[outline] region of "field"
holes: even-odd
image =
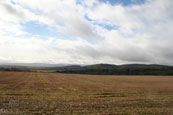
[[[30,72],[4,72],[0,71],[0,114],[16,114],[18,115],[23,114],[27,115],[32,114],[51,114],[49,115],[58,114],[91,114],[96,115],[104,114],[114,115],[112,114],[121,115],[129,115],[148,114],[161,115],[166,114],[168,115],[173,114],[173,76],[119,76],[97,75],[86,75],[64,74],[52,73]]]

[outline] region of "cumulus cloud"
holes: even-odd
[[[13,34],[14,36],[17,35],[21,35],[27,33],[23,31],[22,30],[22,25],[21,27],[20,23],[23,23],[30,20],[34,20],[35,16],[34,14],[22,8],[21,6],[12,4],[10,1],[6,0],[1,0],[0,3],[0,27],[1,33],[6,35]]]
[[[173,41],[173,34],[172,30],[173,24],[173,14],[172,10],[173,4],[172,0],[162,1],[164,0],[147,0],[142,4],[136,4],[124,6],[120,4],[116,4],[114,5],[109,2],[104,2],[96,0],[86,0],[84,1],[76,0],[14,0],[1,0],[0,5],[0,62],[34,62],[57,63],[72,63],[76,64],[79,63],[83,64],[102,63],[112,63],[116,64],[131,63],[152,63],[173,65],[173,49],[172,45]],[[45,39],[42,38],[45,37],[41,35],[37,36],[29,32],[30,36],[28,36],[28,32],[23,30],[25,23],[29,22],[34,21],[54,29],[57,34],[53,37],[49,36]]]
[[[84,18],[85,12],[81,12],[84,10],[83,7],[77,4],[77,1],[73,0],[51,0],[38,0],[34,1],[22,0],[16,0],[16,3],[23,6],[25,8],[27,8],[36,12],[39,12],[39,15],[43,17],[41,18],[47,18],[42,22],[47,24],[49,23],[45,22],[46,19],[52,22],[49,26],[62,25],[64,26],[63,31],[60,31],[66,33],[64,34],[69,34],[72,36],[88,39],[97,39],[97,35],[94,33],[93,33],[91,24]]]

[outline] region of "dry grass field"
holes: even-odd
[[[104,115],[133,115],[144,114],[165,115],[169,115],[173,114],[173,76],[119,76],[97,75],[84,75],[66,74],[50,73],[28,72],[0,72],[0,114],[15,114],[19,115],[22,114],[26,115],[35,114],[44,114],[48,115],[61,114],[70,114],[79,115],[83,114]]]

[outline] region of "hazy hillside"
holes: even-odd
[[[90,74],[102,74],[119,75],[173,75],[173,68],[172,66],[158,65],[153,64],[149,65],[141,64],[133,64],[119,65],[103,64],[97,64],[95,65],[82,66],[78,66],[71,68],[73,67],[63,67],[57,68],[57,72],[68,73],[73,73]]]
[[[65,73],[69,73],[88,74],[93,74],[118,75],[173,75],[173,66],[160,65],[152,64],[148,65],[144,64],[128,64],[122,65],[104,64],[99,64],[80,66],[82,65],[71,65],[53,64],[39,64],[37,65],[33,64],[15,64],[11,65],[7,64],[9,65],[0,65],[0,70],[3,71],[30,71],[49,72],[54,72]]]
[[[70,64],[54,64],[40,63],[0,63],[0,66],[21,66],[34,67],[61,67],[69,65]]]
[[[0,65],[0,71],[30,71],[32,70],[28,67],[26,66],[22,66],[8,65]]]

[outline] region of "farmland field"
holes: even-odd
[[[168,115],[173,114],[173,76],[120,76],[98,75],[90,75],[68,74],[51,73],[29,72],[4,72],[0,71],[0,114],[16,114],[18,115],[23,114],[27,115],[28,114],[51,114],[49,115],[58,114],[105,114],[116,114],[120,115],[129,114],[135,115],[136,114],[150,114],[161,115],[166,114]]]

